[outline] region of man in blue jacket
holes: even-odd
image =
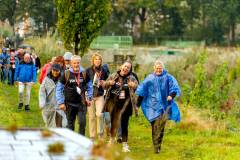
[[[164,134],[164,130],[167,119],[173,120],[176,122],[180,122],[180,113],[177,105],[174,101],[175,97],[180,95],[180,88],[176,80],[172,75],[168,74],[164,68],[164,64],[159,60],[155,62],[154,69],[154,73],[149,74],[141,84],[137,87],[136,93],[139,97],[138,98],[138,104],[140,104],[143,112],[145,116],[152,126],[152,139],[155,153],[159,153],[161,148],[162,139]]]
[[[25,111],[29,111],[30,110],[29,106],[31,89],[32,85],[36,82],[36,68],[34,64],[32,63],[30,54],[26,53],[23,60],[16,68],[15,75],[14,74],[14,79],[18,85],[19,89],[19,103],[18,110],[21,110],[23,106],[23,98],[24,88],[26,88],[26,98],[25,107]]]
[[[86,122],[86,113],[87,109],[86,107],[91,105],[91,103],[93,95],[93,88],[91,80],[87,75],[86,77],[86,72],[81,70],[80,66],[81,58],[82,57],[75,55],[71,57],[71,65],[70,69],[65,71],[63,75],[60,78],[59,82],[57,83],[56,90],[56,99],[60,109],[65,110],[66,110],[67,117],[68,123],[67,127],[72,130],[74,130],[76,117],[78,116],[79,128],[79,133],[83,135],[85,135]]]
[[[1,80],[5,83],[7,79],[8,72],[8,68],[7,61],[10,56],[7,52],[7,49],[6,48],[2,48],[2,53],[0,55],[0,65],[2,72],[2,78]]]

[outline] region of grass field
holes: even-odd
[[[159,159],[168,160],[216,160],[235,160],[239,159],[240,151],[240,133],[236,131],[235,132],[218,129],[207,129],[201,128],[193,130],[189,122],[183,116],[183,121],[186,127],[182,127],[181,124],[175,124],[170,121],[167,125],[163,142],[161,153],[157,155],[153,153],[153,149],[151,139],[151,127],[142,114],[137,118],[132,116],[129,128],[129,143],[131,151],[130,153],[126,154],[128,158],[139,160],[155,160]],[[27,113],[23,111],[18,112],[17,109],[18,102],[17,87],[0,84],[0,127],[5,127],[15,122],[20,127],[44,127],[40,111],[38,107],[38,85],[33,86],[32,90],[30,108],[31,106],[31,111]]]

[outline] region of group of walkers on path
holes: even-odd
[[[165,124],[168,119],[176,121],[180,121],[180,113],[177,105],[174,101],[175,97],[180,95],[180,89],[176,80],[172,75],[168,74],[164,67],[163,62],[157,60],[153,66],[154,72],[149,74],[140,84],[138,79],[137,74],[132,71],[132,64],[129,60],[123,63],[120,69],[110,74],[107,64],[103,64],[102,56],[97,52],[92,55],[91,64],[86,70],[81,65],[81,57],[70,52],[67,52],[62,56],[53,57],[51,61],[42,67],[39,79],[40,83],[39,96],[39,105],[41,109],[43,119],[47,127],[66,127],[72,130],[75,130],[75,121],[78,120],[79,130],[79,134],[85,136],[86,122],[87,124],[86,116],[88,112],[89,130],[89,135],[92,140],[104,140],[104,129],[109,137],[109,144],[114,143],[117,136],[117,142],[122,143],[122,152],[130,152],[128,144],[128,135],[129,119],[134,112],[137,116],[140,105],[144,115],[152,126],[152,140],[154,147],[154,152],[159,153],[161,149],[162,137],[163,139]],[[36,83],[37,69],[33,59],[30,54],[26,52],[22,57],[22,59],[18,65],[16,65],[14,79],[19,87],[19,104],[18,109],[21,110],[23,106],[23,93],[25,87],[27,91],[25,106],[26,111],[30,110],[29,104],[30,98],[30,93],[32,84]]]
[[[103,140],[105,129],[110,137],[109,143],[114,143],[117,136],[117,142],[122,143],[122,147],[123,152],[129,152],[128,139],[129,118],[134,112],[138,115],[138,109],[140,105],[145,116],[152,126],[152,139],[155,153],[159,153],[161,148],[162,139],[164,134],[164,128],[167,120],[170,119],[177,122],[180,121],[180,113],[177,105],[174,101],[175,97],[180,95],[180,89],[176,80],[173,76],[167,73],[162,62],[157,60],[154,65],[154,72],[148,75],[143,82],[139,84],[137,74],[132,71],[132,63],[129,61],[124,62],[120,69],[109,75],[109,70],[106,64],[103,65],[103,60],[101,55],[97,53],[92,54],[91,65],[85,70],[81,65],[81,56],[73,55],[67,51],[64,56],[58,56],[51,62],[43,67],[41,77],[40,75],[41,84],[39,92],[39,103],[42,110],[44,121],[47,127],[66,127],[72,130],[75,130],[75,122],[78,118],[79,129],[79,133],[85,136],[86,122],[86,115],[88,112],[89,124],[89,135],[92,140],[98,139]],[[45,78],[41,78],[42,74],[46,74]]]
[[[25,50],[21,48],[17,50],[3,47],[0,56],[0,76],[1,82],[5,84],[14,85],[14,81],[18,86],[19,100],[19,104],[18,108],[22,110],[23,104],[24,94],[24,90],[26,87],[26,93],[25,110],[28,111],[30,110],[29,105],[30,100],[31,86],[36,82],[37,72],[41,67],[41,65],[39,57],[33,52],[28,48]]]

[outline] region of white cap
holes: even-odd
[[[64,59],[65,60],[71,60],[71,57],[74,55],[70,52],[65,52],[64,57],[63,55]]]

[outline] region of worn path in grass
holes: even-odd
[[[129,142],[131,153],[127,153],[130,158],[138,160],[154,160],[159,159],[166,160],[164,159],[173,160],[183,160],[187,159],[192,160],[235,160],[239,159],[240,151],[240,133],[236,132],[229,132],[221,130],[216,131],[212,130],[205,131],[203,130],[200,131],[188,129],[188,127],[182,128],[177,125],[173,123],[168,123],[166,129],[165,136],[163,142],[161,153],[157,155],[153,153],[153,149],[151,139],[151,127],[145,119],[142,114],[137,118],[133,116],[130,121],[129,134]],[[19,112],[17,110],[18,100],[17,91],[17,87],[13,86],[9,86],[0,84],[0,127],[5,127],[10,124],[15,122],[21,127],[43,127],[44,125],[42,120],[41,113],[38,107],[38,85],[33,86],[31,97],[31,104],[30,102],[31,111],[27,113],[23,111]]]

